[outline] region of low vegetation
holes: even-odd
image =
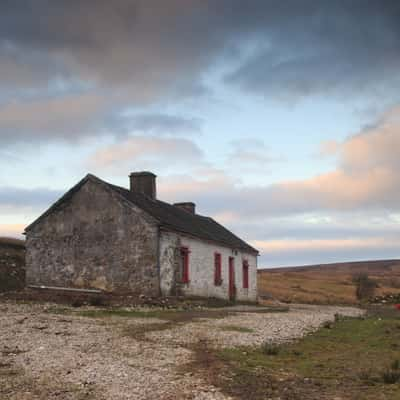
[[[107,318],[111,317],[130,318],[154,318],[167,321],[180,322],[189,322],[196,319],[203,318],[221,318],[233,315],[239,311],[227,308],[201,309],[160,308],[156,309],[140,309],[130,308],[108,307],[99,308],[95,307],[86,307],[82,309],[81,307],[75,307],[73,302],[72,307],[54,306],[48,308],[46,312],[54,314],[67,314],[85,317],[96,318]],[[255,308],[246,311],[253,313],[265,313],[288,312],[288,307],[279,307],[271,306],[269,307]],[[234,326],[227,326],[227,330],[240,330],[244,331],[249,328]]]
[[[226,326],[222,326],[219,328],[223,331],[227,331],[243,333],[250,333],[254,332],[253,329],[247,328],[247,327],[231,325],[224,325]]]
[[[375,291],[378,286],[377,282],[369,277],[368,273],[362,272],[354,275],[352,280],[355,285],[356,289],[355,293],[358,300],[363,301],[373,298]]]
[[[209,377],[215,385],[220,386],[228,395],[252,399],[279,398],[283,400],[296,400],[305,399],[309,400],[331,399],[335,398],[372,400],[379,399],[395,400],[400,398],[400,312],[393,308],[376,307],[370,310],[367,318],[347,319],[339,319],[328,329],[322,329],[294,343],[277,346],[266,342],[262,347],[234,348],[216,351],[208,361],[210,368],[218,368],[219,373],[210,373]]]
[[[0,292],[4,292],[22,289],[25,285],[25,248],[24,241],[16,239],[0,237]]]
[[[385,261],[374,261],[351,263],[344,263],[304,267],[282,268],[259,270],[258,275],[258,284],[259,294],[286,302],[325,304],[354,304],[373,296],[383,296],[400,293],[400,260],[387,260]],[[360,282],[358,278],[362,278]]]

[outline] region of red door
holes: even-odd
[[[235,274],[234,263],[234,259],[233,257],[229,257],[229,296],[230,300],[234,300],[235,298]]]

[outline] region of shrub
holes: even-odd
[[[333,327],[333,323],[330,321],[325,321],[323,324],[323,328],[330,329],[334,328]]]
[[[356,286],[356,296],[358,300],[365,300],[370,298],[374,296],[375,290],[377,286],[377,283],[373,280],[369,278],[368,274],[364,273],[360,273],[356,275],[354,275],[352,280],[353,282]]]
[[[391,369],[396,371],[400,370],[400,360],[396,359],[396,360],[392,362],[391,367]]]
[[[71,305],[73,307],[78,308],[83,306],[83,302],[80,298],[76,298],[72,300]]]
[[[101,307],[102,306],[106,306],[107,304],[107,302],[104,296],[92,296],[94,297],[90,297],[89,302],[90,305],[93,306]]]
[[[396,289],[400,289],[400,279],[398,278],[391,278],[389,281],[389,286]]]
[[[268,342],[265,342],[261,347],[262,352],[267,355],[278,355],[280,350],[279,346],[276,345]]]
[[[395,384],[399,382],[400,382],[400,372],[399,370],[387,369],[382,374],[382,379],[385,384]]]
[[[360,371],[358,375],[361,380],[366,384],[367,384],[371,385],[375,383],[374,380],[373,376],[370,370],[362,370],[364,371]]]

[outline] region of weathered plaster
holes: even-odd
[[[177,291],[181,294],[191,296],[214,297],[224,299],[229,299],[229,276],[228,263],[229,257],[234,257],[235,273],[236,299],[242,301],[256,301],[257,297],[257,257],[253,254],[245,253],[239,250],[226,247],[181,235],[177,233],[162,231],[160,238],[160,263],[161,291],[163,295],[174,295]],[[184,284],[180,283],[182,269],[179,250],[181,246],[189,248],[189,284]],[[214,256],[215,252],[220,253],[222,258],[222,283],[219,287],[214,284]],[[249,289],[243,289],[243,279],[242,266],[243,260],[247,260],[249,265]],[[175,281],[179,283],[176,287],[174,284]]]

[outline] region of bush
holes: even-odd
[[[360,371],[358,375],[359,377],[365,384],[372,385],[376,382],[375,381],[371,371],[369,370],[362,370],[364,371]]]
[[[398,360],[393,361],[391,365],[391,369],[396,371],[400,370],[400,360],[396,359]]]
[[[366,300],[374,296],[375,290],[377,286],[377,283],[373,280],[369,278],[368,274],[364,273],[359,273],[361,274],[354,275],[352,281],[353,279],[353,282],[356,286],[356,296],[358,300]]]
[[[325,321],[323,324],[323,328],[328,329],[332,329],[333,327],[333,323],[330,321]]]
[[[385,384],[395,384],[399,382],[400,382],[400,371],[391,369],[388,369],[382,373],[382,379]]]
[[[400,289],[400,279],[398,278],[391,278],[389,281],[389,285],[391,288]]]
[[[89,298],[89,304],[92,306],[100,307],[108,305],[107,304],[106,297],[98,295],[100,296],[94,296]]]
[[[280,349],[278,346],[268,342],[265,342],[261,347],[262,352],[267,355],[278,355],[280,350]]]
[[[73,307],[78,308],[83,306],[83,302],[80,298],[76,298],[72,300],[71,305]]]

